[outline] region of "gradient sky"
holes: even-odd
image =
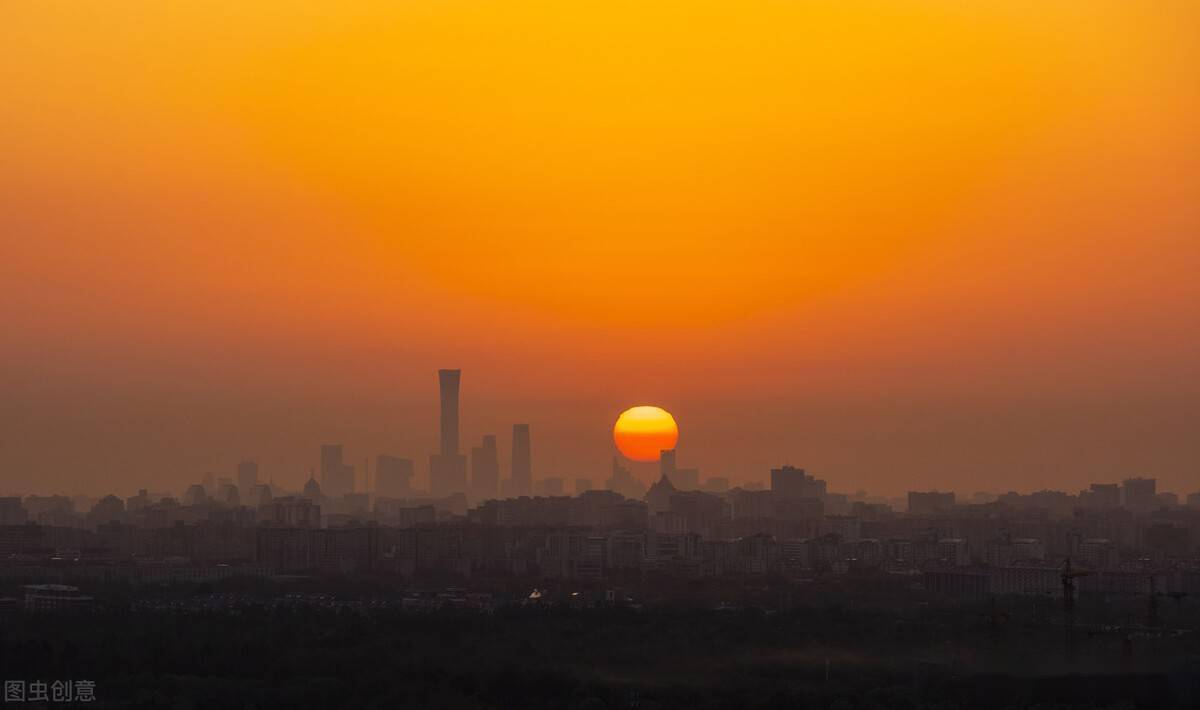
[[[531,422],[536,476],[605,476],[615,416],[633,404],[661,404],[679,420],[680,463],[738,480],[763,480],[772,464],[803,465],[841,491],[1078,489],[1093,481],[1148,474],[1178,492],[1200,490],[1200,10],[1195,0],[983,0],[556,2],[438,0],[377,3],[41,0],[0,5],[0,492],[132,492],[139,487],[178,489],[207,471],[229,476],[240,457],[258,458],[265,476],[299,486],[323,442],[343,442],[353,462],[384,451],[416,457],[422,477],[436,442],[436,368],[463,367],[463,444],[497,432],[506,457],[511,422]]]

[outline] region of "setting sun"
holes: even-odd
[[[613,429],[614,442],[621,453],[631,460],[645,462],[658,461],[661,451],[675,448],[678,438],[678,427],[672,415],[664,409],[654,406],[637,406],[624,411],[618,418]]]

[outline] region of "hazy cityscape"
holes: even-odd
[[[1085,591],[1177,594],[1200,592],[1200,492],[1177,493],[1158,490],[1154,477],[1131,477],[1119,482],[1098,482],[1077,493],[1052,490],[961,496],[952,492],[911,491],[900,501],[832,490],[830,483],[789,464],[771,470],[765,480],[731,487],[728,479],[678,465],[677,450],[661,450],[654,479],[647,485],[629,470],[633,464],[615,453],[607,477],[535,477],[535,439],[527,423],[512,425],[509,464],[502,467],[497,435],[487,435],[466,454],[460,442],[460,370],[440,370],[439,448],[422,468],[414,460],[383,452],[356,468],[340,444],[320,444],[319,464],[299,491],[260,480],[258,464],[248,459],[229,472],[208,472],[183,491],[108,495],[98,500],[65,494],[0,497],[0,548],[8,576],[169,578],[211,580],[237,575],[386,573],[412,579],[444,576],[466,583],[498,576],[542,580],[601,580],[654,573],[687,579],[774,573],[795,580],[870,571],[893,583],[951,595],[1062,594],[1059,569],[1081,570],[1072,585]]]
[[[771,470],[761,483],[730,486],[729,480],[679,465],[676,449],[661,451],[654,480],[647,487],[618,454],[604,479],[537,476],[535,431],[514,423],[508,465],[502,465],[497,435],[488,435],[466,455],[459,440],[462,373],[440,370],[440,448],[428,457],[428,487],[419,485],[416,460],[384,452],[358,469],[339,444],[321,444],[313,474],[299,491],[262,481],[255,461],[242,461],[235,471],[206,473],[183,491],[109,495],[97,500],[65,495],[0,498],[0,623],[20,630],[23,618],[87,624],[124,615],[205,619],[215,615],[302,613],[320,624],[330,613],[394,623],[393,615],[434,615],[453,627],[461,614],[500,615],[516,635],[551,633],[558,623],[617,624],[609,614],[663,614],[664,623],[709,624],[708,616],[684,622],[672,614],[798,614],[832,604],[859,608],[856,625],[876,616],[915,623],[954,647],[908,652],[924,674],[1065,671],[1078,673],[1170,669],[1187,660],[1171,649],[1196,649],[1200,604],[1200,493],[1161,492],[1148,476],[1096,483],[1077,493],[1049,490],[961,496],[951,492],[911,491],[902,502],[834,491],[829,482],[787,464]],[[975,631],[946,631],[926,617],[933,609],[968,621]],[[638,706],[647,690],[631,680],[618,705]],[[1136,690],[1159,698],[1194,698],[1193,690]],[[838,627],[822,653],[855,637]],[[103,695],[91,680],[80,692]],[[1027,662],[1014,655],[1022,638]],[[276,615],[262,620],[278,632]]]
[[[0,707],[288,710],[1196,710],[1200,705],[1200,3],[1195,0],[978,0],[551,2],[523,0],[285,1],[15,0],[0,9]]]

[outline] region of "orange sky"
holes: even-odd
[[[386,450],[423,460],[436,446],[436,367],[463,367],[463,443],[507,430],[514,420],[533,424],[535,475],[602,476],[612,451],[611,422],[628,405],[659,403],[680,421],[680,463],[736,479],[760,479],[780,461],[808,467],[838,490],[1065,488],[1142,473],[1184,493],[1200,488],[1200,4],[1187,0],[1153,2],[978,0],[588,2],[359,2],[6,2],[0,14],[0,491],[130,492],[143,484],[174,488],[251,455],[280,482],[299,484],[323,441],[342,441],[355,461]]]

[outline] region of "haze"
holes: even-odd
[[[739,481],[760,480],[784,461],[807,468],[841,491],[1080,489],[1089,483],[1147,474],[1169,490],[1194,491],[1200,472],[1200,5],[1189,0],[1154,2],[636,2],[176,3],[109,1],[6,3],[0,14],[0,492],[113,492],[180,487],[207,470],[228,475],[241,457],[258,459],[262,477],[296,487],[307,477],[321,443],[341,442],[355,463],[385,450],[422,461],[437,448],[437,367],[462,368],[463,443],[531,423],[535,476],[599,476],[613,454],[611,424],[623,409],[648,402],[669,409],[680,423],[679,463]]]

